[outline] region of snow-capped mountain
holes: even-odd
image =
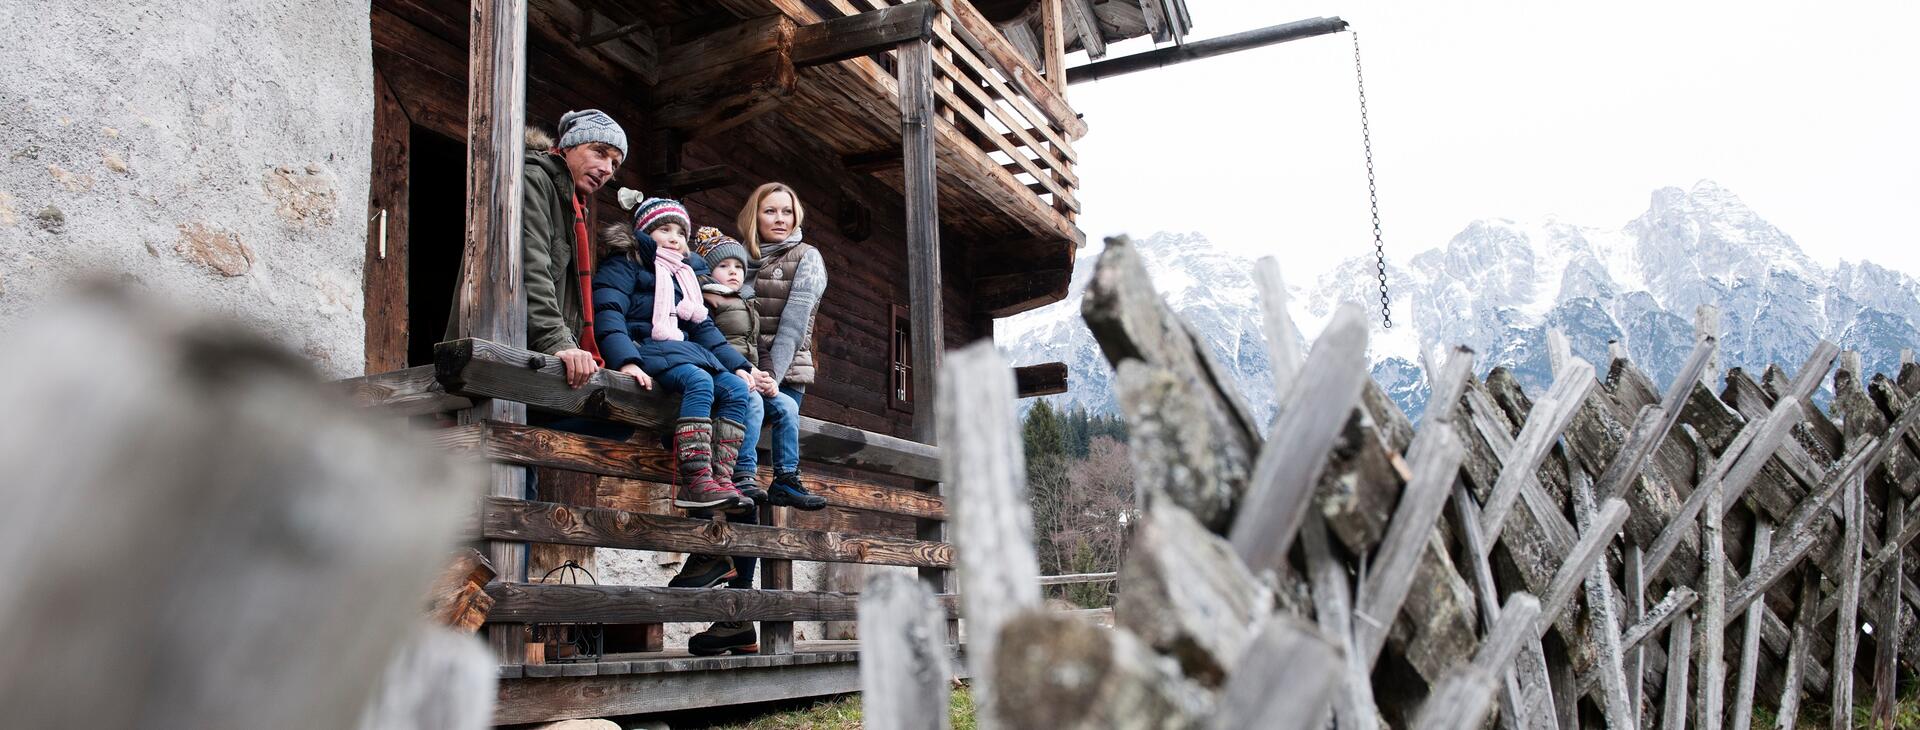
[[[1920,347],[1920,280],[1864,261],[1821,267],[1792,239],[1718,185],[1704,180],[1689,190],[1668,187],[1654,192],[1647,212],[1618,228],[1589,227],[1555,220],[1532,222],[1492,219],[1472,222],[1443,246],[1394,262],[1389,271],[1396,325],[1390,332],[1376,326],[1371,340],[1375,379],[1413,416],[1423,410],[1426,390],[1419,353],[1461,343],[1476,350],[1480,374],[1496,366],[1508,366],[1531,391],[1550,381],[1545,345],[1547,330],[1558,327],[1568,335],[1574,354],[1604,367],[1608,343],[1617,339],[1658,384],[1670,381],[1691,348],[1695,307],[1713,303],[1721,313],[1721,363],[1757,370],[1775,362],[1793,371],[1821,337],[1861,352],[1869,372],[1894,372],[1902,348]],[[1271,415],[1273,399],[1248,262],[1216,250],[1202,235],[1159,233],[1138,242],[1157,287],[1209,342],[1235,375],[1258,417]],[[1077,314],[1084,271],[1078,271],[1068,301],[1000,322],[998,340],[1018,364],[1063,360],[1069,365],[1071,392],[1054,398],[1102,411],[1114,408],[1109,371]],[[1305,286],[1290,285],[1294,317],[1304,332],[1315,333],[1341,301],[1375,302],[1372,258],[1354,258]]]

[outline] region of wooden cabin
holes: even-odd
[[[810,587],[858,591],[858,573],[828,571],[812,585],[796,585],[793,561],[914,567],[955,606],[930,393],[941,350],[992,336],[994,320],[1063,299],[1080,246],[1075,142],[1088,128],[1066,99],[1066,53],[1103,57],[1107,43],[1148,34],[1163,42],[1183,36],[1190,22],[1182,0],[757,0],[608,2],[604,0],[374,0],[371,15],[376,104],[366,278],[367,377],[352,381],[362,402],[402,415],[454,414],[443,444],[497,461],[480,528],[496,578],[486,634],[501,660],[500,724],[622,715],[857,691],[856,644],[795,637],[793,621],[852,622],[855,597]],[[525,426],[526,407],[660,427],[671,403],[607,371],[580,390],[566,389],[555,359],[524,351],[524,318],[511,288],[486,283],[517,280],[517,207],[523,125],[550,127],[568,109],[602,108],[626,128],[631,154],[593,206],[599,221],[624,221],[613,196],[620,185],[683,199],[696,223],[727,230],[753,187],[774,179],[794,185],[806,207],[805,236],[824,253],[831,281],[815,326],[820,377],[803,404],[802,453],[811,487],[831,501],[822,513],[768,510],[760,528],[688,519],[670,508],[671,457],[642,437],[621,443]],[[592,584],[564,565],[588,564],[596,547],[762,557],[761,591],[704,591]],[[697,659],[664,648],[660,623],[761,620],[761,654]],[[1028,394],[1063,390],[1065,369],[1051,363],[1020,372]],[[462,340],[439,342],[456,288],[463,288]],[[542,467],[540,501],[522,500],[525,465]],[[571,637],[590,632],[599,643],[555,652],[554,627]]]

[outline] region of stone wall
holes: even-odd
[[[330,376],[357,375],[363,368],[362,266],[365,254],[371,141],[372,79],[368,0],[299,0],[283,3],[13,0],[0,4],[0,324],[31,312],[62,282],[91,271],[259,322],[273,337],[308,355]]]

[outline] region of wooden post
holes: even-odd
[[[521,152],[524,144],[526,0],[472,0],[469,57],[467,212],[458,319],[460,335],[524,347],[526,340],[526,302],[521,269]],[[526,543],[490,541],[488,555],[503,581],[526,581]],[[512,423],[525,422],[525,405],[503,400],[486,400],[460,413],[462,425],[490,420]],[[525,624],[501,624],[488,627],[489,642],[504,663],[518,663],[525,652]],[[519,466],[497,465],[490,467],[488,495],[518,499],[525,497],[525,470]]]
[[[1883,728],[1893,728],[1900,647],[1902,635],[1901,612],[1904,602],[1900,589],[1903,576],[1903,550],[1895,549],[1885,577],[1884,603],[1875,621],[1876,655],[1874,681],[1876,694],[1872,712],[1873,726]],[[1902,530],[1905,516],[1903,500],[1896,489],[1887,502],[1886,542],[1895,542]]]
[[[941,259],[934,133],[931,42],[923,37],[901,43],[898,47],[897,73],[901,119],[908,270],[911,322],[913,385],[918,405],[913,412],[913,436],[922,443],[933,443],[935,435],[936,374],[944,351]]]
[[[931,591],[918,581],[893,572],[876,573],[862,590],[858,608],[862,639],[860,668],[862,683],[862,715],[867,726],[913,730],[945,730],[950,727],[949,690],[951,677],[944,637],[944,618]]]
[[[764,655],[781,655],[794,653],[794,627],[791,621],[762,621],[759,626],[760,653]],[[759,565],[759,576],[760,588],[768,590],[792,590],[792,561],[784,559],[762,559]],[[787,528],[792,510],[761,506],[762,524],[780,528]]]
[[[1775,730],[1792,730],[1798,726],[1797,720],[1803,676],[1810,657],[1812,634],[1815,627],[1814,613],[1819,602],[1819,589],[1820,577],[1816,571],[1808,570],[1803,578],[1782,681],[1783,689],[1777,707]]]
[[[1665,678],[1665,695],[1663,699],[1662,730],[1685,730],[1687,719],[1690,656],[1693,622],[1684,618],[1673,624],[1670,630],[1667,651],[1668,666]]]
[[[1033,524],[1025,480],[1025,464],[1019,426],[1014,410],[1014,378],[990,340],[956,351],[949,367],[942,371],[938,405],[945,483],[953,487],[949,507],[957,544],[965,547],[956,553],[962,580],[961,601],[970,636],[966,657],[973,683],[975,702],[985,725],[999,718],[995,700],[995,660],[1002,626],[1017,613],[1042,605],[1032,535]]]
[[[1708,490],[1707,505],[1701,521],[1702,539],[1705,554],[1704,567],[1704,594],[1700,615],[1699,687],[1699,700],[1696,724],[1699,730],[1720,730],[1724,680],[1723,647],[1724,642],[1726,586],[1725,549],[1721,528],[1724,494],[1722,481],[1711,475],[1707,484],[1700,484],[1695,488]],[[1703,445],[1699,451],[1699,461],[1704,467],[1708,454]]]
[[[1612,729],[1629,730],[1637,727],[1638,707],[1631,705],[1631,695],[1626,684],[1620,622],[1615,614],[1613,584],[1606,561],[1603,555],[1589,570],[1585,584],[1585,596],[1590,618],[1590,636],[1597,632],[1602,678],[1602,708]],[[1592,481],[1573,459],[1566,459],[1578,525],[1583,530],[1596,529],[1595,519],[1598,508],[1594,498]]]
[[[1646,614],[1645,587],[1641,574],[1643,556],[1639,546],[1628,544],[1623,556],[1623,585],[1626,592],[1626,610],[1625,623],[1629,626],[1637,625]],[[1625,646],[1624,665],[1623,670],[1628,690],[1629,704],[1634,710],[1636,721],[1640,718],[1643,704],[1646,651],[1644,646]]]
[[[1721,316],[1717,307],[1707,304],[1697,306],[1694,324],[1696,341],[1717,340],[1721,326]],[[1723,373],[1720,366],[1720,360],[1716,352],[1703,373],[1701,381],[1710,391],[1714,389],[1713,379]]]
[[[1317,514],[1310,514],[1303,524],[1300,540],[1306,558],[1316,619],[1321,630],[1346,661],[1334,709],[1336,725],[1343,730],[1376,730],[1378,710],[1373,697],[1369,668],[1356,650],[1352,628],[1353,606],[1345,565],[1332,553],[1323,518]]]

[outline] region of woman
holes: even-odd
[[[774,444],[796,442],[799,405],[817,373],[811,349],[814,317],[827,286],[827,274],[821,253],[803,240],[804,209],[795,191],[785,183],[771,182],[758,187],[742,209],[736,222],[750,256],[758,262],[750,277],[751,295],[762,319],[758,347],[763,377],[778,389],[766,402],[767,410],[782,409],[782,414],[768,413],[768,420],[775,428],[794,429],[795,434],[776,434]],[[825,507],[825,499],[809,493],[800,482],[797,448],[793,453],[773,453],[774,480],[767,490],[769,504],[809,509]]]

